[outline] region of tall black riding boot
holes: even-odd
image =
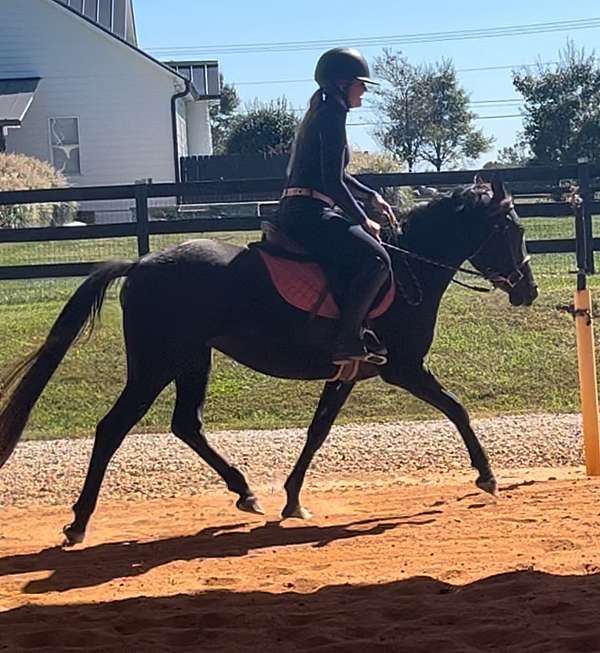
[[[345,300],[341,309],[341,330],[334,343],[333,354],[333,363],[340,363],[352,360],[362,360],[379,364],[386,364],[385,348],[379,348],[375,351],[368,347],[363,336],[362,326],[373,303],[380,289],[389,276],[389,269],[385,262],[376,257],[372,265],[368,265],[354,278],[345,294]]]

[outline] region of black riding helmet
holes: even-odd
[[[315,71],[315,79],[320,88],[324,88],[339,80],[352,80],[356,79],[366,83],[378,85],[378,83],[370,78],[370,70],[367,62],[360,52],[352,48],[334,48],[322,54],[317,63]]]

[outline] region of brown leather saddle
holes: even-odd
[[[262,240],[261,246],[266,247],[267,251],[276,255],[280,255],[285,258],[291,258],[295,260],[317,261],[314,256],[310,255],[308,251],[286,234],[284,230],[274,223],[269,221],[261,221]]]

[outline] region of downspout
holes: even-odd
[[[172,131],[173,147],[175,171],[175,181],[178,185],[181,181],[179,155],[177,132],[177,110],[176,106],[177,100],[184,97],[190,93],[190,81],[184,78],[185,87],[184,91],[179,92],[173,95],[171,99],[171,109]]]

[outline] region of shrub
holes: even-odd
[[[224,148],[226,154],[254,154],[259,153],[267,155],[285,154],[291,150],[292,144],[299,121],[285,98],[280,99],[266,103],[255,102],[246,113],[235,117],[229,132]]]
[[[20,154],[0,153],[0,191],[26,190],[65,187],[68,183],[62,174],[57,171],[48,163],[35,158]],[[52,203],[16,205],[0,205],[0,228],[13,228],[37,226],[59,225],[74,218],[77,203],[56,202]]]
[[[352,175],[367,174],[381,174],[388,173],[403,172],[403,166],[400,162],[390,155],[385,153],[375,153],[353,150],[348,170]],[[383,195],[390,205],[396,209],[402,211],[409,209],[414,203],[414,196],[411,187],[391,187],[384,189]]]

